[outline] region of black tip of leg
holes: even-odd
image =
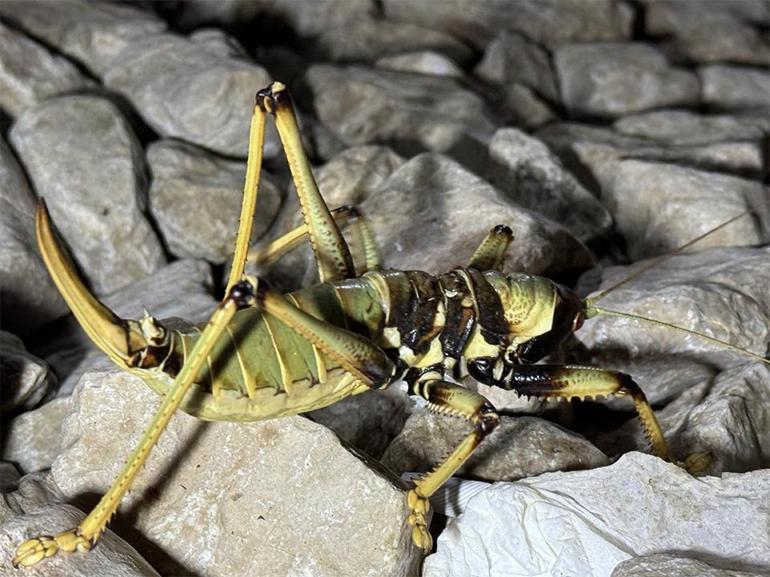
[[[232,286],[228,298],[234,301],[238,309],[247,308],[253,304],[255,297],[255,288],[253,284],[245,279]]]
[[[257,92],[256,99],[256,104],[263,112],[270,113],[275,113],[277,109],[291,105],[291,99],[287,87],[282,82],[273,82],[267,87]]]
[[[498,235],[503,235],[508,237],[512,237],[513,235],[511,228],[503,224],[501,224],[494,227],[493,232]]]

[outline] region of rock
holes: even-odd
[[[488,180],[517,203],[562,224],[579,240],[586,242],[608,235],[612,224],[612,218],[609,213],[592,194],[588,191],[564,168],[559,160],[543,142],[513,128],[503,128],[496,132],[489,147],[490,165]]]
[[[72,412],[70,397],[55,399],[34,410],[26,412],[16,417],[9,423],[4,431],[4,442],[2,448],[2,459],[13,462],[25,473],[38,471],[50,468],[54,460],[63,450],[61,433],[63,420]]]
[[[225,155],[246,157],[250,122],[256,92],[269,84],[270,78],[266,70],[253,62],[223,54],[220,47],[211,48],[204,42],[194,42],[172,34],[156,34],[148,36],[124,50],[120,59],[104,76],[106,86],[124,95],[134,106],[145,121],[162,136],[182,139]],[[277,136],[272,128],[266,133],[265,156],[273,156],[279,151]]]
[[[323,31],[342,24],[348,24],[354,21],[363,21],[375,15],[378,11],[374,0],[366,0],[355,2],[347,0],[323,0],[311,3],[299,2],[292,0],[270,0],[272,13],[287,21],[294,30],[301,36],[314,36],[321,35]]]
[[[188,36],[189,40],[199,45],[204,47],[209,51],[225,58],[231,58],[249,59],[248,51],[240,44],[236,38],[219,29],[209,28],[202,28],[193,32]]]
[[[158,573],[129,545],[108,529],[100,540],[98,546],[88,553],[61,554],[45,560],[39,565],[22,569],[26,575],[37,575],[49,577],[91,577],[95,575],[108,575],[112,577],[159,577]],[[8,567],[18,545],[28,538],[42,534],[49,534],[76,526],[85,515],[76,508],[69,505],[54,504],[35,509],[24,515],[6,519],[0,526],[0,553]]]
[[[382,57],[392,57],[405,52],[422,52],[427,51],[439,54],[453,61],[463,64],[473,59],[473,53],[469,48],[450,34],[437,30],[430,26],[421,26],[408,22],[397,22],[371,17],[360,17],[350,21],[342,21],[320,31],[318,41],[334,61],[373,61]],[[306,7],[308,4],[298,4]],[[347,5],[357,4],[348,2]]]
[[[542,419],[534,417],[511,417],[503,415],[498,428],[486,439],[457,472],[457,476],[492,481],[510,481],[551,471],[595,468],[607,465],[609,461],[603,453],[583,438]],[[410,416],[403,430],[388,447],[382,458],[383,464],[398,473],[411,472],[426,472],[438,465],[472,430],[472,425],[464,420],[422,410]]]
[[[6,331],[0,331],[0,408],[0,414],[5,415],[23,410],[28,410],[35,407],[47,396],[51,393],[56,383],[56,378],[50,373],[47,363],[27,352],[21,339]]]
[[[535,42],[548,46],[554,46],[567,42],[605,41],[626,39],[631,36],[632,13],[626,4],[601,0],[587,4],[578,0],[521,1],[513,3],[503,0],[492,0],[471,4],[458,0],[447,0],[436,3],[417,3],[406,0],[384,0],[383,5],[386,18],[428,26],[445,31],[476,47],[481,49],[503,30],[510,30],[522,33]]]
[[[672,37],[672,49],[682,58],[700,63],[727,62],[770,66],[770,45],[762,37],[757,27],[753,26],[749,17],[753,16],[756,20],[753,24],[767,24],[770,19],[767,8],[758,2],[710,2],[707,9],[697,3],[669,1],[646,2],[645,11],[645,31],[652,36]],[[752,4],[757,8],[743,8]],[[750,12],[761,12],[752,15]]]
[[[141,319],[146,309],[159,320],[177,316],[191,322],[207,322],[218,302],[212,297],[212,280],[210,267],[206,262],[190,260],[179,260],[168,265],[153,275],[140,280],[104,298],[104,302],[120,317]],[[64,396],[70,394],[84,372],[96,367],[109,368],[115,366],[86,336],[73,317],[69,317],[66,322],[49,331],[47,343],[40,348],[40,352],[62,378],[58,396]]]
[[[0,23],[0,106],[12,116],[17,117],[28,107],[44,100],[49,97],[86,87],[89,83],[80,73],[74,65],[64,58],[53,54],[40,44],[22,34],[11,29]]]
[[[0,232],[0,313],[4,328],[21,335],[27,335],[39,326],[66,313],[66,306],[56,290],[37,252],[34,229],[34,196],[16,159],[3,138],[0,138]]]
[[[82,63],[100,77],[114,64],[120,61],[123,51],[130,46],[143,43],[149,35],[165,30],[167,24],[149,12],[125,4],[101,3],[95,5],[85,0],[60,0],[54,3],[28,2],[24,0],[10,0],[0,3],[0,15],[15,23],[35,38]]]
[[[727,342],[764,357],[770,332],[770,297],[766,289],[769,271],[766,265],[770,248],[719,248],[672,256],[603,297],[596,305],[609,309],[639,315],[689,329]],[[620,369],[631,374],[645,391],[652,403],[663,403],[710,378],[716,371],[750,359],[694,335],[685,334],[667,327],[631,319],[601,315],[587,320],[576,336],[592,353],[590,361],[598,366]],[[631,266],[605,269],[600,290],[608,289],[650,263],[640,262]]]
[[[559,102],[559,95],[548,53],[534,43],[527,41],[525,37],[520,34],[505,31],[495,38],[487,47],[482,60],[476,67],[474,71],[479,77],[491,83],[499,85],[509,85],[515,83],[528,87],[552,102]]]
[[[378,191],[360,205],[364,213],[370,216],[373,232],[384,262],[388,267],[405,270],[422,270],[432,273],[444,273],[452,267],[466,264],[487,233],[497,224],[506,224],[512,228],[515,239],[508,250],[505,270],[525,271],[532,274],[576,268],[587,265],[590,260],[586,249],[564,229],[504,199],[496,189],[442,154],[426,153],[413,158],[393,173]]]
[[[611,577],[693,577],[697,576],[704,577],[759,577],[763,574],[750,571],[727,569],[709,564],[702,560],[674,554],[660,553],[631,558],[619,564],[614,570]],[[735,565],[740,567],[740,562]]]
[[[658,140],[666,144],[679,146],[698,145],[742,141],[759,143],[764,138],[764,132],[753,119],[729,115],[705,115],[683,110],[662,110],[627,116],[613,123],[613,129],[624,135]]]
[[[18,487],[18,483],[21,477],[20,473],[12,463],[6,462],[0,462],[0,494],[4,494],[14,490]],[[3,521],[0,518],[0,523]]]
[[[591,162],[595,176],[600,183],[602,199],[614,217],[616,227],[626,240],[628,254],[634,260],[658,254],[668,253],[747,209],[752,210],[752,216],[740,220],[700,241],[699,248],[722,246],[750,246],[767,242],[770,237],[770,196],[767,188],[758,182],[731,176],[716,174],[666,163],[632,160],[614,161],[611,152],[608,158],[595,157]]]
[[[501,105],[506,115],[510,119],[510,123],[530,131],[536,129],[557,119],[556,115],[552,108],[529,88],[516,82],[502,89]]]
[[[94,96],[65,96],[49,100],[24,112],[10,131],[10,139],[27,171],[36,192],[46,200],[52,219],[90,282],[98,294],[113,291],[159,269],[165,260],[160,243],[142,213],[144,208],[143,169],[139,144],[127,121],[110,101]]]
[[[451,77],[461,79],[464,75],[462,69],[453,61],[449,58],[437,52],[428,50],[424,51],[409,52],[396,55],[383,57],[376,61],[375,65],[380,68],[398,71],[439,76]]]
[[[704,104],[718,110],[736,110],[753,109],[760,110],[766,113],[770,108],[770,72],[764,70],[723,65],[700,66],[698,73],[701,82],[702,100]]]
[[[198,29],[202,26],[220,25],[227,28],[245,21],[249,21],[266,12],[273,0],[221,0],[215,3],[207,0],[185,0],[187,1],[171,5],[161,4],[154,8],[162,10],[169,7],[168,14],[163,14],[182,30]]]
[[[180,412],[174,416],[132,488],[113,524],[117,532],[133,535],[138,543],[152,542],[153,548],[143,548],[143,553],[162,574],[205,573],[212,576],[241,574],[274,576],[311,572],[315,575],[413,575],[420,558],[410,539],[405,493],[343,448],[333,433],[302,417],[289,417],[258,423],[204,423]],[[159,397],[137,379],[123,373],[87,373],[74,395],[76,412],[65,424],[65,451],[52,466],[54,480],[68,498],[85,493],[103,493],[117,473],[129,448],[134,446],[159,403]],[[355,548],[356,555],[340,555],[340,547]]]
[[[386,391],[372,391],[346,398],[327,407],[307,413],[310,418],[332,430],[344,442],[378,460],[392,441],[402,430],[413,409],[414,401],[407,396],[406,391],[392,384]]]
[[[766,529],[770,520],[766,506],[770,493],[770,471],[758,471],[741,475],[693,478],[680,468],[648,455],[632,452],[610,466],[587,471],[551,473],[514,483],[498,483],[470,499],[463,514],[439,536],[436,553],[426,559],[423,577],[449,577],[501,574],[514,566],[518,575],[608,576],[618,564],[631,557],[671,551],[691,557],[718,558],[724,565],[749,566],[758,571],[770,570],[770,538]]]
[[[653,46],[641,43],[602,44],[572,44],[559,47],[554,54],[554,63],[561,90],[563,104],[572,116],[617,117],[653,108],[681,105],[694,105],[698,103],[699,95],[698,81],[693,73],[669,66],[664,56]]]
[[[229,161],[186,143],[165,140],[152,143],[147,150],[147,158],[152,174],[152,182],[149,193],[151,210],[169,248],[175,255],[184,258],[201,258],[220,265],[232,257],[235,237],[238,227],[243,191],[245,163],[241,161]],[[273,222],[282,201],[281,191],[274,185],[266,172],[262,171],[259,189],[258,206],[254,221],[253,239],[259,239]]]
[[[314,95],[314,103],[321,121],[349,145],[381,143],[398,143],[401,148],[422,149],[445,152],[464,158],[477,157],[481,147],[490,138],[493,129],[482,100],[475,94],[463,88],[454,79],[350,66],[344,68],[325,65],[314,65],[308,70],[306,78]]]

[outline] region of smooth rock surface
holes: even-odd
[[[53,54],[40,44],[20,33],[0,23],[0,107],[15,118],[27,108],[51,96],[86,87],[89,83],[71,62],[64,58]]]
[[[138,543],[152,542],[154,547],[142,551],[162,574],[204,573],[208,575],[357,575],[413,575],[420,556],[413,545],[408,525],[405,493],[342,447],[333,432],[298,416],[256,423],[205,423],[182,413],[175,415],[140,473],[113,524],[115,530]],[[161,399],[137,379],[122,373],[87,373],[74,394],[76,412],[65,424],[65,442],[68,448],[52,466],[54,480],[67,497],[104,492],[122,465],[123,458],[138,439]],[[355,555],[340,555],[340,548],[357,551]]]
[[[222,50],[172,34],[157,34],[145,37],[142,42],[132,44],[121,53],[121,57],[104,76],[105,85],[125,96],[149,125],[162,136],[182,139],[225,155],[245,157],[247,153],[250,120],[257,91],[267,86],[271,80],[266,70],[254,62],[222,54]],[[266,156],[274,156],[278,150],[277,134],[272,129],[266,132],[265,152]]]
[[[506,224],[512,228],[515,239],[508,250],[505,270],[525,271],[533,274],[569,269],[590,262],[586,249],[563,228],[508,201],[493,187],[455,162],[440,154],[428,153],[413,158],[396,170],[377,192],[362,203],[361,208],[370,217],[375,240],[388,267],[405,270],[422,270],[434,273],[445,272],[452,267],[466,264],[487,233],[497,224]]]
[[[542,419],[534,417],[514,417],[502,416],[500,425],[474,452],[469,459],[457,472],[458,476],[490,481],[510,481],[541,474],[550,471],[588,469],[607,465],[609,461],[603,453],[583,438]],[[406,472],[426,472],[438,465],[472,430],[472,425],[464,420],[423,410],[411,415],[403,430],[388,447],[382,458],[383,464],[399,474]]]
[[[34,410],[28,411],[13,418],[8,425],[4,428],[2,450],[2,459],[15,463],[21,471],[26,473],[38,471],[50,468],[54,460],[62,452],[62,422],[71,412],[71,403],[69,397],[55,399]]]
[[[51,374],[47,364],[42,360],[27,352],[22,341],[11,333],[0,330],[0,414],[5,415],[22,410],[27,410],[35,407],[52,391],[56,383],[56,378]]]
[[[514,83],[503,88],[501,98],[501,107],[505,114],[510,119],[510,123],[523,128],[528,131],[532,131],[555,120],[557,116],[553,109],[543,100],[539,97],[528,87],[518,83]]]
[[[110,67],[121,59],[123,51],[134,44],[141,43],[150,35],[164,30],[167,26],[162,20],[145,11],[129,5],[103,2],[94,4],[85,0],[58,0],[54,2],[29,2],[25,0],[4,0],[0,5],[0,15],[17,24],[33,36],[83,64],[99,76],[103,75]]]
[[[572,41],[577,42],[626,39],[630,37],[632,16],[626,4],[602,0],[586,3],[579,0],[525,0],[512,3],[505,0],[488,0],[484,2],[469,3],[461,0],[447,0],[436,3],[423,3],[406,0],[384,0],[383,5],[386,17],[407,22],[414,22],[437,29],[446,31],[481,49],[500,32],[509,29],[519,32],[544,45],[553,46]]]
[[[770,109],[770,74],[767,70],[721,65],[712,65],[699,68],[698,72],[702,88],[702,99],[703,103],[718,110],[749,110],[754,109],[766,112]]]
[[[632,452],[611,466],[587,471],[552,473],[514,483],[499,483],[470,499],[463,515],[450,525],[439,538],[436,553],[426,559],[423,577],[450,577],[484,575],[504,575],[514,566],[517,575],[604,576],[609,576],[617,565],[630,557],[672,551],[692,557],[718,558],[725,563],[753,566],[755,570],[766,572],[770,567],[770,535],[766,530],[770,521],[766,504],[770,496],[770,472],[765,470],[739,475],[693,478],[680,468],[648,455]]]
[[[766,355],[770,323],[770,294],[767,290],[770,270],[767,266],[770,249],[766,248],[720,248],[673,256],[612,292],[596,304],[601,307],[643,316],[703,333],[759,355]],[[698,337],[643,321],[601,315],[588,320],[575,336],[592,352],[591,362],[599,366],[619,369],[632,374],[653,403],[663,402],[704,381],[716,371],[751,359]],[[641,261],[632,266],[605,269],[601,290],[609,288],[647,264]]]
[[[10,140],[23,164],[38,195],[45,198],[54,224],[60,232],[89,281],[98,293],[111,292],[159,269],[166,262],[159,240],[142,214],[145,202],[141,148],[128,122],[116,107],[108,100],[94,96],[64,96],[47,101],[26,111],[17,121],[10,132]]]
[[[314,103],[321,121],[349,145],[376,143],[398,143],[402,148],[435,150],[465,157],[477,154],[492,132],[493,127],[481,98],[460,86],[454,79],[350,66],[344,68],[326,65],[315,65],[308,70],[306,78],[314,95]]]
[[[573,44],[560,47],[554,52],[554,64],[561,91],[562,101],[571,116],[616,117],[649,109],[680,105],[693,105],[698,102],[699,90],[697,77],[691,72],[669,66],[663,54],[651,45],[640,43],[602,44]]]
[[[496,85],[508,85],[516,83],[526,86],[552,102],[558,102],[559,94],[548,53],[536,44],[528,41],[523,35],[514,33],[504,32],[488,45],[483,58],[473,71],[481,78]]]
[[[96,575],[115,577],[159,577],[158,573],[139,555],[136,550],[108,529],[100,540],[98,546],[88,553],[61,554],[43,561],[36,566],[16,570],[26,575],[44,577],[92,577]],[[73,506],[62,504],[53,504],[34,509],[23,515],[6,519],[0,526],[0,553],[9,572],[13,571],[10,565],[10,560],[14,555],[17,546],[26,539],[43,534],[52,534],[76,526],[85,515]]]
[[[245,174],[245,162],[225,160],[193,145],[171,140],[153,142],[146,151],[152,178],[149,194],[150,208],[169,248],[174,255],[183,258],[201,258],[220,265],[232,256],[243,196],[243,185]],[[254,220],[252,240],[260,238],[272,223],[281,204],[282,194],[264,170],[260,178],[258,205]]]
[[[37,251],[34,230],[34,214],[35,198],[20,166],[4,139],[0,138],[0,225],[0,312],[3,328],[24,336],[42,324],[64,314],[66,306],[56,290]]]
[[[463,70],[451,59],[435,51],[427,51],[421,51],[409,52],[381,58],[376,61],[375,65],[380,68],[413,73],[460,78],[464,76]]]
[[[650,555],[635,557],[622,562],[614,570],[611,577],[759,577],[767,574],[748,570],[734,570],[712,565],[702,560],[674,554],[661,553]]]
[[[583,187],[572,174],[565,170],[559,159],[539,140],[513,128],[503,128],[496,132],[489,147],[490,165],[488,180],[517,203],[560,223],[581,241],[587,242],[607,234],[612,224],[612,217],[596,197]]]
[[[746,210],[752,210],[751,214],[699,241],[698,248],[725,246],[750,246],[765,243],[770,239],[770,194],[767,187],[756,181],[687,168],[667,163],[633,160],[615,160],[611,152],[603,158],[601,148],[591,147],[583,157],[591,166],[601,188],[602,199],[614,217],[616,228],[626,240],[628,254],[633,260],[670,252]]]

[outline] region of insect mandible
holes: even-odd
[[[499,424],[499,415],[488,399],[452,381],[466,372],[477,381],[534,397],[587,398],[612,395],[630,395],[654,454],[667,459],[666,442],[650,405],[640,387],[625,373],[591,367],[538,364],[599,308],[568,289],[545,278],[518,273],[504,274],[500,269],[513,233],[504,224],[493,229],[482,241],[467,266],[436,276],[417,271],[382,270],[367,222],[351,208],[330,212],[319,192],[302,145],[291,98],[284,84],[277,82],[258,92],[251,123],[246,180],[232,268],[224,299],[205,326],[181,325],[168,327],[148,314],[141,320],[120,319],[87,290],[59,245],[43,201],[36,211],[37,238],[43,258],[55,282],[85,332],[119,367],[140,377],[164,398],[140,441],[109,490],[79,526],[56,535],[31,538],[18,545],[13,565],[30,566],[59,552],[88,551],[96,543],[177,408],[205,420],[254,421],[307,412],[374,388],[383,388],[403,377],[411,394],[424,398],[432,409],[457,415],[470,422],[471,430],[446,459],[416,481],[407,494],[412,539],[417,546],[429,551],[432,545],[428,522],[429,499]],[[266,116],[273,115],[298,194],[304,225],[276,240],[260,255],[263,260],[277,259],[306,236],[310,241],[322,283],[283,296],[264,281],[244,273],[257,197]],[[339,230],[342,220],[357,228],[364,247],[364,270],[356,272],[348,245]],[[298,345],[291,356],[274,344],[291,337]]]

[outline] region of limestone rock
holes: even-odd
[[[33,408],[52,392],[56,382],[55,377],[50,373],[47,363],[27,352],[22,341],[14,335],[5,331],[0,331],[0,414],[4,415]]]
[[[587,471],[551,473],[514,483],[498,483],[470,499],[463,514],[439,536],[436,553],[426,559],[423,575],[427,577],[451,577],[498,574],[515,567],[518,575],[609,576],[618,564],[632,557],[672,551],[694,558],[718,558],[724,564],[745,565],[763,573],[770,569],[770,537],[767,530],[769,520],[766,504],[770,495],[770,470],[758,471],[741,475],[693,478],[680,468],[648,455],[632,452],[610,466]]]
[[[748,570],[734,570],[710,564],[700,559],[687,557],[679,555],[666,553],[661,553],[630,558],[619,564],[613,571],[611,577],[748,577],[759,577],[764,574]],[[740,562],[735,564],[740,567]]]
[[[104,76],[106,86],[124,95],[135,107],[144,120],[162,136],[182,139],[225,155],[246,157],[250,122],[256,92],[268,85],[271,80],[266,70],[255,63],[228,55],[223,55],[221,50],[171,34],[150,35],[126,48],[119,59]],[[266,134],[266,156],[274,156],[278,150],[277,136],[271,128]]]
[[[503,88],[501,98],[501,106],[506,116],[510,119],[510,123],[529,131],[534,130],[555,120],[557,116],[553,109],[530,88],[521,84],[514,83]]]
[[[34,196],[16,159],[4,140],[0,138],[0,232],[0,312],[4,328],[23,336],[30,333],[44,323],[66,313],[66,306],[56,290],[37,251],[34,232]]]
[[[760,110],[766,113],[770,108],[770,73],[765,70],[723,65],[702,66],[698,71],[702,87],[702,99],[705,104],[719,110],[736,110],[753,109]]]
[[[33,36],[83,64],[100,76],[122,57],[122,52],[133,44],[143,43],[148,35],[163,31],[166,27],[165,22],[146,11],[125,4],[105,3],[94,4],[83,0],[59,0],[55,2],[28,2],[24,0],[9,0],[0,3],[0,15],[17,24]]]
[[[34,410],[28,411],[13,418],[4,430],[4,442],[2,448],[2,459],[13,462],[24,472],[34,472],[49,468],[62,450],[62,422],[71,412],[71,403],[69,397],[55,399]]]
[[[4,494],[16,489],[21,476],[14,464],[7,462],[0,462],[0,494]]]
[[[420,555],[413,546],[408,525],[405,493],[343,448],[334,434],[305,418],[293,417],[254,423],[202,422],[183,413],[176,414],[137,479],[112,525],[119,534],[133,535],[139,543],[153,542],[154,548],[141,551],[162,574],[204,573],[208,575],[292,575],[306,571],[318,575],[413,575]],[[64,423],[66,450],[52,466],[54,480],[68,498],[85,493],[102,493],[107,489],[159,403],[159,397],[137,379],[124,373],[87,373],[74,394],[76,413]],[[340,555],[340,547],[356,555]]]
[[[587,3],[576,0],[548,0],[544,1],[528,0],[511,3],[506,0],[491,0],[470,4],[461,0],[447,0],[436,3],[423,3],[406,0],[384,0],[383,4],[386,17],[407,22],[413,22],[448,32],[481,49],[503,30],[512,30],[522,33],[534,41],[547,46],[553,46],[572,41],[579,42],[617,40],[630,38],[632,15],[626,4],[604,0]]]
[[[418,73],[423,74],[459,78],[463,78],[464,74],[461,68],[452,60],[440,53],[426,50],[426,51],[409,52],[381,58],[375,62],[377,67],[398,71]]]
[[[616,117],[653,108],[680,105],[692,105],[698,102],[698,80],[691,72],[669,66],[664,56],[653,46],[641,43],[602,44],[573,44],[559,47],[554,54],[555,67],[561,90],[562,102],[572,116]]]
[[[148,163],[153,176],[149,194],[151,210],[170,250],[177,256],[184,258],[201,258],[220,265],[232,256],[235,236],[238,229],[246,162],[228,160],[213,155],[195,146],[175,141],[159,141],[150,145],[147,152]],[[282,198],[281,192],[272,182],[268,174],[263,170],[260,181],[257,212],[254,219],[253,240],[261,237],[272,223],[278,211]]]
[[[52,54],[40,44],[0,23],[0,106],[15,117],[22,113],[26,108],[39,102],[48,97],[85,87],[89,84],[73,64],[63,57]]]
[[[607,457],[588,441],[549,422],[535,417],[514,417],[502,416],[500,425],[479,447],[457,473],[458,476],[491,481],[509,481],[553,471],[595,468],[608,465]],[[426,410],[412,414],[403,430],[384,453],[382,460],[384,464],[399,474],[406,472],[427,472],[440,463],[472,430],[472,425],[460,419],[435,414]]]
[[[613,223],[609,213],[594,196],[581,185],[572,174],[565,170],[558,158],[541,141],[513,128],[503,128],[496,132],[489,149],[490,161],[489,181],[519,204],[542,214],[566,227],[575,237],[584,242],[606,235]]]
[[[141,153],[136,137],[125,118],[110,101],[94,96],[64,96],[47,101],[26,111],[11,129],[10,139],[27,171],[38,195],[45,198],[53,221],[97,293],[111,292],[159,269],[165,260],[159,241],[142,214],[145,202],[143,184]]]

